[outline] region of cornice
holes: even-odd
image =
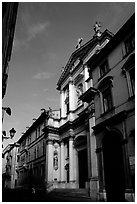
[[[78,49],[72,53],[68,61],[68,62],[65,67],[63,72],[60,77],[57,84],[57,89],[60,90],[60,87],[65,78],[69,73],[70,75],[70,71],[71,67],[75,61],[75,60],[79,58],[81,61],[85,55],[99,43],[101,43],[103,39],[107,37],[110,38],[114,35],[111,32],[106,29],[99,38],[97,35],[95,38],[95,36],[90,40]]]
[[[127,111],[124,111],[120,112],[113,116],[105,120],[98,124],[93,127],[92,127],[95,132],[95,134],[96,134],[102,131],[102,129],[103,131],[105,127],[111,124],[111,126],[119,122],[124,120],[127,116]]]
[[[59,128],[57,128],[50,126],[46,126],[43,130],[44,133],[47,134],[51,133],[55,134],[59,134]]]
[[[23,135],[17,142],[17,143],[21,143],[22,141],[23,140],[28,136],[35,130],[36,130],[36,129],[38,126],[39,125],[47,119],[49,115],[49,113],[50,112],[46,111],[44,112],[43,112],[35,122],[31,125],[29,129],[27,129],[25,133]]]

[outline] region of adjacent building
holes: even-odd
[[[122,201],[126,198],[128,200],[132,200],[134,195],[135,185],[135,15],[133,15],[123,26],[103,49],[94,55],[88,62],[90,79],[92,79],[95,92],[92,90],[83,96],[83,100],[88,102],[89,98],[94,97],[95,115],[95,124],[92,128],[96,138],[96,153],[98,165],[99,190],[99,194],[107,197],[107,201]]]
[[[52,172],[54,170],[50,168],[50,167],[52,163],[52,156],[50,152],[50,140],[56,138],[58,125],[58,119],[60,116],[60,111],[52,111],[51,109],[47,111],[43,110],[41,114],[37,119],[32,119],[34,120],[33,124],[29,127],[23,135],[18,141],[20,145],[19,151],[18,166],[17,170],[18,174],[18,186],[22,186],[31,188],[36,186],[40,188],[46,187],[48,182],[49,179],[50,181],[50,174],[49,167]],[[43,130],[47,131],[46,135]]]
[[[16,20],[18,7],[18,2],[2,2],[2,97],[3,99],[6,93],[6,91],[8,76],[9,68],[9,64],[11,57],[12,48],[14,35],[15,29]]]
[[[15,143],[11,144],[7,145],[7,146],[3,151],[2,169],[2,184],[3,188],[15,188],[17,185],[17,173],[16,169],[17,171],[18,161],[18,155],[19,145],[18,143]]]

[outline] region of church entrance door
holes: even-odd
[[[88,181],[88,172],[87,157],[87,149],[83,149],[83,150],[78,151],[78,156],[79,170],[79,188],[83,188],[87,187],[85,185],[86,181]]]
[[[104,170],[105,182],[105,187],[106,191],[107,201],[112,202],[116,202],[125,201],[125,194],[124,196],[125,191],[125,187],[124,180],[125,182],[124,173],[123,157],[122,146],[120,136],[121,135],[114,131],[111,131],[107,133],[103,139],[102,143],[103,149]]]

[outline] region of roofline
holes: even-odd
[[[65,67],[63,72],[60,77],[57,83],[57,90],[60,90],[60,88],[59,88],[61,84],[64,80],[65,78],[65,74],[68,69],[68,67],[72,61],[75,57],[75,55],[76,55],[81,52],[81,51],[85,49],[85,47],[86,47],[92,43],[94,43],[93,45],[100,41],[102,41],[103,38],[104,40],[104,36],[106,33],[109,34],[110,37],[112,37],[115,35],[107,29],[102,33],[103,34],[99,37],[97,36],[93,36],[92,39],[91,39],[86,43],[83,45],[78,49],[73,52],[70,57]]]
[[[21,143],[23,139],[24,139],[33,131],[36,126],[40,124],[40,122],[47,118],[49,115],[49,111],[45,110],[47,111],[45,111],[42,113],[41,114],[35,122],[31,125],[29,129],[26,130],[26,131],[20,138],[17,142],[17,143]]]
[[[135,12],[126,22],[118,31],[114,36],[107,44],[105,47],[100,50],[100,52],[93,56],[88,62],[88,64],[92,64],[92,69],[94,69],[95,65],[99,63],[101,59],[109,53],[110,53],[110,51],[114,49],[121,41],[121,40],[125,38],[125,33],[128,33],[129,35],[129,31],[133,28],[134,25],[135,27]]]

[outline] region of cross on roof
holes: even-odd
[[[101,36],[101,30],[100,32],[101,24],[101,23],[96,21],[96,22],[94,26],[95,36]]]

